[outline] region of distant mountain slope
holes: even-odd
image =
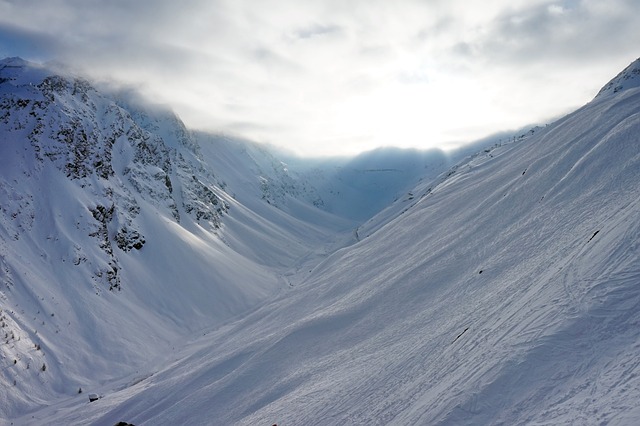
[[[460,158],[458,154],[448,155],[439,150],[420,151],[413,149],[389,148],[376,149],[348,159],[331,159],[310,168],[303,162],[301,173],[303,177],[314,183],[323,205],[321,207],[342,217],[350,218],[360,223],[370,218],[385,208],[400,196],[405,195],[419,180],[434,178],[456,162]],[[295,161],[291,168],[296,169]]]
[[[71,398],[35,413],[33,422],[112,424],[121,420],[143,424],[205,423],[314,425],[335,424],[636,424],[640,419],[640,268],[640,88],[632,87],[602,97],[519,142],[502,145],[467,160],[463,165],[437,179],[414,205],[359,243],[335,252],[316,267],[303,284],[252,312],[187,344],[171,363],[148,367],[144,376],[98,388],[104,398],[87,406],[85,398]]]

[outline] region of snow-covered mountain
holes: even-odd
[[[15,58],[0,63],[0,296],[5,337],[1,350],[0,417],[18,424],[260,424],[634,424],[640,420],[640,250],[640,87],[634,84],[638,60],[606,86],[593,101],[572,114],[509,143],[496,144],[456,162],[433,152],[413,164],[403,158],[386,163],[375,156],[319,164],[297,163],[249,143],[188,132],[175,116],[119,97],[102,94],[82,79],[57,75]],[[86,393],[97,393],[101,398],[90,403]],[[359,207],[347,203],[355,196]]]
[[[15,58],[0,61],[0,304],[4,340],[0,352],[4,367],[0,376],[0,417],[14,417],[59,397],[130,375],[198,329],[214,327],[250,309],[268,297],[291,287],[302,278],[301,267],[354,240],[355,219],[334,214],[326,206],[345,205],[348,200],[320,189],[329,186],[340,192],[346,184],[334,178],[335,170],[347,162],[334,160],[294,171],[267,150],[253,143],[188,131],[175,115],[163,108],[145,104],[127,92],[101,93],[85,79]],[[386,201],[412,182],[415,174],[405,176],[389,188],[376,187],[377,197]],[[363,206],[360,211],[373,215],[371,206]]]
[[[634,61],[601,89],[596,97],[605,97],[628,89],[640,87],[640,61]]]

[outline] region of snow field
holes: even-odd
[[[142,250],[119,258],[127,285],[118,293],[80,293],[78,300],[63,292],[78,289],[62,285],[69,269],[62,266],[50,285],[45,285],[52,262],[34,257],[34,247],[49,256],[72,256],[74,243],[84,245],[85,234],[69,226],[62,205],[80,211],[92,198],[61,180],[51,190],[66,194],[44,210],[59,213],[62,221],[20,234],[18,243],[10,243],[10,231],[21,227],[2,223],[3,248],[15,295],[3,290],[3,300],[17,300],[29,309],[47,308],[49,295],[68,304],[69,315],[82,315],[64,340],[44,339],[47,364],[60,369],[58,381],[42,387],[43,373],[20,385],[20,392],[2,392],[10,410],[4,417],[25,424],[114,424],[120,420],[138,424],[261,424],[296,425],[371,424],[635,424],[640,417],[637,402],[640,397],[640,249],[640,143],[640,89],[629,84],[624,90],[603,92],[582,109],[520,140],[479,152],[436,178],[423,180],[404,197],[361,228],[363,237],[353,238],[350,220],[308,207],[315,194],[297,189],[278,165],[254,152],[202,144],[201,162],[218,161],[219,179],[227,179],[230,193],[219,193],[232,207],[215,234],[195,221],[174,222],[169,211],[153,209],[153,201],[141,201],[140,229],[149,241]],[[85,395],[70,395],[68,388],[80,383],[102,396],[90,404]],[[45,228],[61,230],[54,249],[41,247]],[[15,185],[5,192],[27,199],[32,188]],[[237,173],[248,168],[270,178],[267,192],[255,174]],[[11,314],[23,331],[34,323],[24,315]],[[76,272],[86,282],[90,272],[84,269]],[[103,255],[96,251],[87,262]]]

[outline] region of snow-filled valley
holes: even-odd
[[[0,61],[0,302],[3,339],[0,345],[0,423],[12,424],[247,424],[309,425],[382,424],[637,424],[640,420],[640,172],[640,62],[636,61],[606,85],[593,101],[557,122],[510,139],[453,153],[381,150],[350,159],[301,160],[251,142],[188,131],[175,115],[123,93],[101,92],[82,79],[14,58]]]

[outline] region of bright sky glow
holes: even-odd
[[[640,2],[633,0],[490,0],[472,3],[464,0],[367,1],[221,0],[155,1],[41,0],[0,0],[0,56],[17,56],[36,61],[59,61],[94,78],[132,85],[153,101],[169,104],[189,126],[267,142],[307,155],[348,154],[385,145],[425,148],[444,148],[501,131],[548,121],[589,101],[602,85],[640,55]]]

